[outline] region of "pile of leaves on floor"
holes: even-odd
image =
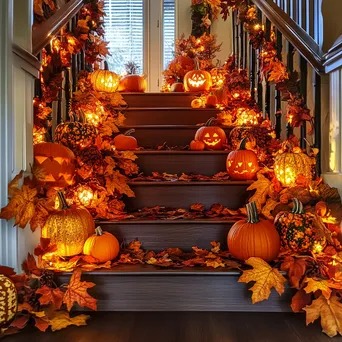
[[[1,327],[0,336],[4,336],[17,333],[32,323],[40,331],[44,332],[50,327],[52,331],[57,331],[72,325],[80,326],[85,325],[89,316],[84,314],[71,316],[70,313],[75,304],[83,308],[87,307],[93,310],[97,310],[97,300],[88,294],[87,290],[95,286],[92,282],[81,281],[82,269],[76,268],[73,273],[68,284],[57,284],[55,281],[54,272],[46,269],[42,269],[38,267],[34,257],[29,254],[22,266],[24,273],[19,275],[14,272],[13,268],[0,266],[0,273],[9,278],[15,285],[18,297],[18,308],[17,313],[12,321],[5,326]]]

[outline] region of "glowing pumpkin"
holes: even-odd
[[[95,70],[91,75],[91,82],[95,91],[112,93],[116,91],[119,85],[120,79],[120,75],[119,77],[116,73],[106,70]]]
[[[136,131],[133,129],[131,129],[129,130],[123,134],[120,134],[115,137],[113,141],[115,146],[118,151],[133,150],[137,149],[138,147],[137,139],[130,135]]]
[[[250,180],[254,178],[259,168],[257,155],[252,151],[246,149],[247,138],[244,138],[241,142],[238,150],[230,152],[227,158],[226,163],[227,171],[232,180]]]
[[[210,73],[206,71],[202,70],[199,69],[199,64],[198,59],[195,59],[195,70],[190,71],[185,75],[184,80],[184,86],[186,91],[188,92],[209,91],[212,85],[212,79]]]
[[[112,260],[116,258],[119,252],[120,246],[118,241],[115,236],[108,232],[103,232],[101,228],[97,227],[95,231],[95,235],[89,237],[85,243],[83,250],[84,255],[89,255],[95,258],[100,262],[106,262]]]
[[[52,187],[59,187],[63,188],[72,185],[75,169],[75,155],[70,149],[62,145],[53,143],[41,143],[34,146],[34,166],[37,170],[34,175],[40,175],[39,181],[48,183]]]
[[[274,225],[270,220],[259,219],[255,201],[246,205],[248,215],[247,220],[241,220],[235,223],[228,233],[227,239],[228,249],[232,256],[240,260],[244,261],[252,257],[258,257],[269,262],[274,260],[278,256],[280,249],[280,238]]]
[[[288,143],[289,151],[281,153],[275,158],[274,167],[274,172],[276,177],[281,183],[285,187],[290,187],[296,185],[296,181],[299,175],[303,175],[308,181],[312,178],[311,169],[312,165],[312,161],[310,157],[306,154],[302,152],[300,148],[293,149]]]
[[[205,144],[205,148],[209,150],[222,150],[227,142],[227,140],[225,132],[222,128],[216,126],[212,126],[212,122],[216,119],[214,118],[210,118],[204,126],[198,129],[195,135],[195,140],[201,141]]]
[[[69,207],[66,202],[64,196],[61,192],[58,192],[60,210],[50,215],[46,223],[42,229],[42,238],[50,238],[51,243],[57,245],[57,254],[64,257],[73,256],[81,253],[85,242],[90,235],[94,233],[95,229],[94,221],[87,209],[78,207]]]
[[[191,103],[191,107],[195,109],[202,108],[204,104],[203,103],[202,99],[200,98],[197,98],[193,99]]]
[[[9,322],[15,315],[17,311],[17,305],[18,305],[16,288],[12,281],[4,275],[0,274],[0,326]]]

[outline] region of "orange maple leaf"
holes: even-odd
[[[272,268],[270,265],[260,258],[254,257],[250,257],[245,263],[253,267],[253,269],[244,271],[240,278],[239,277],[239,282],[243,282],[248,283],[252,281],[256,283],[249,289],[253,292],[252,297],[252,304],[268,299],[271,293],[271,289],[274,287],[280,296],[284,291],[284,284],[286,280],[276,268]]]
[[[285,81],[283,80],[287,80],[289,77],[286,67],[280,60],[276,59],[274,61],[270,63],[270,69],[268,77],[268,81],[271,82],[279,83]]]
[[[325,280],[317,278],[308,278],[304,281],[307,282],[307,286],[304,289],[306,293],[312,293],[314,294],[315,292],[320,290],[321,291],[323,296],[327,299],[329,299],[331,295],[332,291],[329,287],[329,280]]]
[[[316,320],[321,316],[321,324],[324,333],[326,333],[329,337],[333,337],[338,334],[342,335],[342,305],[338,296],[333,295],[330,299],[326,299],[322,294],[318,299],[314,300],[310,306],[306,306],[304,309],[306,312],[306,324],[308,325]]]
[[[112,195],[114,194],[114,191],[116,191],[120,194],[124,194],[128,196],[129,197],[135,197],[134,193],[128,185],[127,183],[128,179],[127,177],[123,175],[117,170],[111,175],[107,175],[106,178],[106,188],[109,194]]]
[[[292,297],[291,306],[293,312],[298,313],[302,311],[304,307],[311,304],[312,300],[312,294],[308,294],[302,289],[301,289]]]
[[[88,294],[87,289],[97,285],[91,282],[81,281],[82,270],[78,267],[73,273],[66,291],[64,295],[63,301],[67,306],[67,310],[70,312],[74,304],[77,303],[81,308],[87,307],[93,310],[97,311],[97,300]]]
[[[299,288],[300,286],[299,284],[301,279],[305,273],[307,264],[306,265],[306,260],[302,258],[296,258],[289,256],[287,256],[284,260],[281,266],[281,270],[283,271],[287,271],[289,277],[289,281],[292,287]]]
[[[39,299],[40,304],[43,305],[47,305],[52,304],[58,311],[61,307],[63,302],[63,298],[64,294],[59,288],[52,289],[45,285],[44,286],[40,288],[35,292],[38,294],[42,295]]]

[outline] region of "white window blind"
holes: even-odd
[[[175,0],[163,0],[163,65],[165,70],[169,63],[174,57],[175,33]]]
[[[111,55],[107,59],[110,70],[111,70],[119,74],[125,73],[125,69],[124,65],[128,62],[135,62],[140,68],[140,72],[143,72],[144,62],[144,0],[105,0],[104,5],[104,10],[107,16],[105,18],[105,38],[109,43],[109,48]]]

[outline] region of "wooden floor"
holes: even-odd
[[[94,313],[87,327],[71,327],[61,331],[53,333],[49,332],[45,334],[30,330],[14,336],[9,336],[4,339],[5,342],[70,342],[172,342],[276,342],[309,342],[342,341],[342,336],[331,339],[321,332],[320,324],[316,324],[306,327],[304,315],[273,313],[221,313],[207,312],[155,313],[136,313],[122,312],[112,313]]]

